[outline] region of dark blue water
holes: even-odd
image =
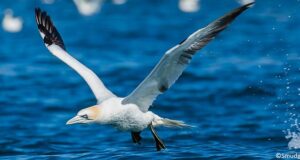
[[[133,144],[129,133],[117,131],[109,126],[89,125],[65,126],[66,121],[81,109],[95,104],[96,102],[89,88],[80,76],[63,63],[51,55],[44,46],[37,30],[34,19],[34,7],[38,6],[48,11],[61,34],[70,53],[97,73],[109,88],[118,95],[125,96],[139,84],[166,51],[196,30],[239,5],[236,1],[202,0],[200,11],[193,13],[185,13],[179,10],[177,0],[151,0],[146,1],[132,0],[122,6],[114,5],[109,1],[105,2],[101,12],[89,17],[81,16],[72,2],[60,0],[49,6],[36,1],[27,1],[23,0],[13,1],[1,1],[0,8],[1,12],[8,7],[13,8],[16,14],[24,19],[23,31],[13,34],[0,30],[0,159],[42,159],[46,158],[117,159],[168,159],[172,158],[185,159],[274,159],[276,153],[290,153],[298,150],[288,150],[289,139],[285,138],[287,129],[298,131],[291,126],[298,118],[300,104],[299,100],[300,86],[300,50],[299,45],[300,27],[300,0],[258,0],[254,8],[250,9],[242,15],[225,31],[206,47],[199,52],[185,72],[173,87],[155,101],[152,111],[164,117],[181,120],[197,127],[190,129],[179,129],[159,128],[158,133],[168,147],[166,151],[156,152],[151,134],[147,130],[142,133],[143,139],[141,146]]]

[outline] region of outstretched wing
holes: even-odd
[[[245,10],[250,7],[253,3],[248,4],[240,7],[230,12],[224,16],[218,19],[211,23],[207,26],[197,31],[188,37],[186,40],[167,51],[159,62],[151,72],[137,88],[129,95],[123,99],[122,103],[127,104],[132,103],[137,105],[145,113],[149,108],[158,95],[166,91],[179,77],[190,62],[193,56],[196,52],[202,48],[220,32],[226,28],[235,18]]]
[[[35,11],[35,15],[36,21],[40,34],[42,37],[45,45],[52,54],[64,62],[72,68],[79,74],[83,77],[83,78],[88,84],[95,96],[98,102],[99,103],[104,100],[115,96],[114,94],[105,87],[103,83],[97,76],[94,72],[82,64],[74,58],[67,53],[64,43],[60,35],[56,29],[47,13],[37,8]]]

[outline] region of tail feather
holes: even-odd
[[[188,128],[193,127],[195,126],[189,125],[187,124],[182,121],[177,120],[173,120],[165,118],[161,119],[161,125],[167,127],[183,128]]]

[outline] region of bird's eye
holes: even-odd
[[[81,115],[82,118],[88,119],[88,115],[86,113],[85,115]]]

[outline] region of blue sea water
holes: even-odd
[[[23,31],[11,34],[0,29],[0,159],[143,159],[275,159],[277,154],[296,154],[297,150],[289,149],[288,144],[290,139],[286,138],[288,132],[299,133],[295,124],[299,118],[300,74],[300,50],[299,46],[300,0],[258,0],[255,6],[238,17],[234,23],[207,46],[197,53],[190,65],[174,86],[156,100],[151,110],[161,116],[184,121],[197,127],[189,129],[178,129],[160,128],[156,130],[168,148],[164,151],[156,152],[154,140],[148,130],[142,131],[142,145],[132,144],[130,133],[117,131],[109,126],[91,125],[83,125],[65,126],[66,121],[76,114],[78,110],[95,104],[96,100],[84,80],[66,65],[51,55],[44,46],[36,27],[34,16],[34,7],[40,7],[49,13],[63,38],[67,49],[72,55],[97,73],[108,87],[117,95],[126,96],[141,82],[166,51],[200,28],[239,5],[235,0],[202,0],[200,10],[194,13],[186,13],[178,10],[178,0],[130,0],[122,5],[113,5],[111,1],[105,1],[100,12],[92,16],[86,17],[80,15],[72,1],[57,0],[51,5],[43,4],[39,1],[18,0],[14,1],[5,0],[0,2],[0,12],[7,8],[12,8],[17,16],[21,16],[24,21]]]

